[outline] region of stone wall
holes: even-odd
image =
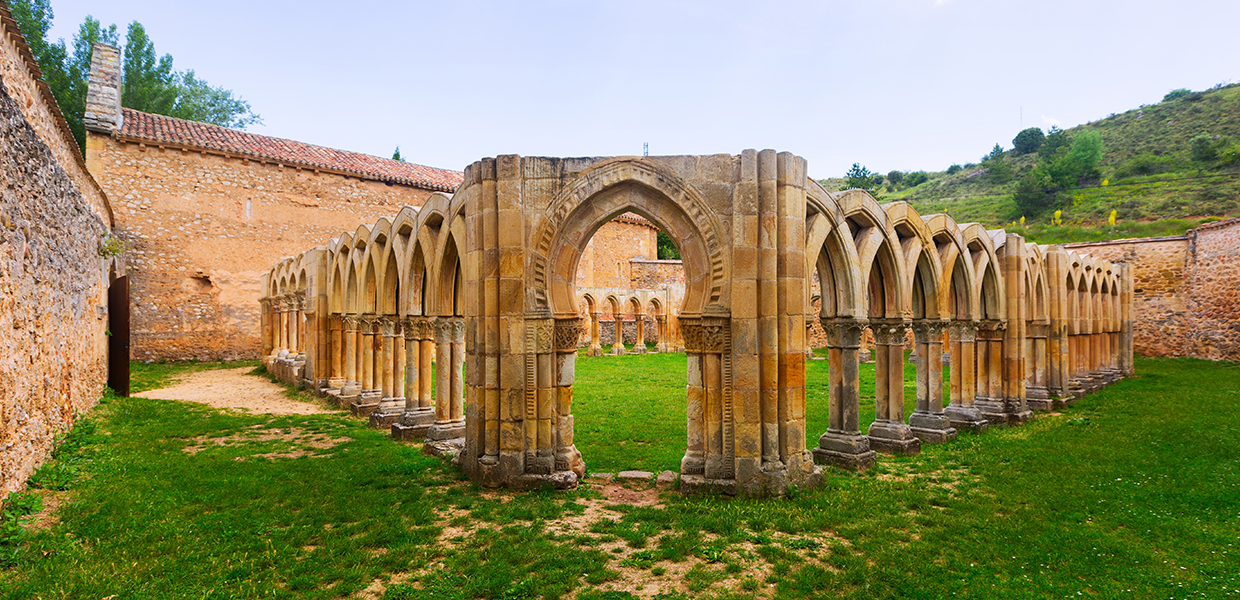
[[[648,289],[656,289],[669,284],[677,284],[683,286],[685,282],[683,263],[679,260],[662,260],[630,259],[630,280],[629,287]]]
[[[37,69],[4,4],[0,4],[0,178],[5,183],[0,188],[0,496],[19,489],[50,452],[56,435],[69,429],[77,416],[94,405],[101,394],[106,378],[107,339],[106,334],[108,268],[110,261],[100,256],[100,241],[108,232],[108,203],[85,171],[76,146],[44,85],[37,82]]]
[[[1134,266],[1134,351],[1145,356],[1187,356],[1213,360],[1240,360],[1240,218],[1204,225],[1181,236],[1065,245],[1114,262],[1124,262]]]
[[[116,206],[117,235],[131,242],[132,355],[135,359],[212,360],[257,357],[261,350],[259,304],[261,276],[271,264],[311,246],[323,245],[339,233],[396,213],[402,205],[421,206],[432,192],[424,189],[223,156],[215,154],[128,142],[93,132],[88,134],[88,151],[96,177]]]
[[[633,214],[625,214],[614,219],[597,230],[583,252],[578,265],[576,285],[590,287],[646,287],[629,285],[632,278],[632,259],[652,261],[657,257],[657,229],[648,221]]]
[[[1191,232],[1188,253],[1190,269],[1186,281],[1189,292],[1186,303],[1189,314],[1193,315],[1193,325],[1185,331],[1185,355],[1212,360],[1240,361],[1240,218],[1227,221],[1204,225]]]

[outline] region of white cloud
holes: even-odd
[[[1041,117],[1044,123],[1053,126],[1057,127],[1061,124],[1059,120],[1053,117],[1045,116],[1047,115],[1042,115]]]

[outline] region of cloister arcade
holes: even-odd
[[[908,203],[879,204],[864,191],[829,192],[806,176],[806,162],[793,154],[747,150],[739,155],[582,159],[502,156],[473,163],[453,197],[438,193],[420,209],[410,208],[275,265],[263,281],[264,361],[275,375],[325,393],[400,439],[462,440],[460,464],[471,479],[492,487],[574,486],[586,469],[573,441],[572,395],[577,351],[601,355],[599,314],[638,315],[638,340],[645,340],[645,314],[658,324],[659,350],[686,352],[688,433],[681,468],[681,489],[754,495],[785,492],[790,485],[815,485],[823,464],[858,470],[874,464],[875,452],[916,453],[923,443],[949,442],[961,430],[1020,424],[1036,409],[1051,409],[1132,372],[1132,285],[1130,268],[1051,246],[1038,246],[1013,233],[957,223],[945,214],[921,216]],[[675,298],[619,290],[575,289],[574,276],[582,249],[601,224],[624,212],[639,214],[671,236],[683,254],[684,293]],[[817,319],[827,333],[829,426],[812,450],[806,446],[806,319]],[[867,327],[874,337],[876,420],[864,433],[860,427],[859,349]],[[916,409],[904,415],[904,349],[911,329],[917,358]],[[942,392],[945,357],[948,395]]]

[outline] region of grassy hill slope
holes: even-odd
[[[1206,221],[1240,215],[1240,160],[1230,153],[1240,149],[1240,84],[1232,84],[1138,108],[1067,130],[1071,137],[1088,130],[1097,132],[1104,141],[1098,176],[1082,179],[1076,187],[1059,191],[1056,207],[1062,210],[1061,225],[1051,224],[1054,207],[1039,214],[1022,214],[1013,198],[1018,181],[1042,159],[1035,153],[1020,155],[1009,149],[1000,159],[1012,169],[1011,179],[996,178],[980,164],[967,164],[952,174],[945,172],[928,173],[928,181],[905,189],[886,181],[877,188],[881,201],[907,200],[923,214],[946,212],[961,222],[977,221],[990,228],[1016,225],[1022,215],[1026,218],[1025,235],[1035,242],[1054,243],[1179,234]],[[1191,139],[1206,134],[1215,157],[1203,159],[1192,154]],[[840,189],[843,179],[823,180],[828,189]],[[1111,211],[1116,210],[1116,227],[1107,224]]]

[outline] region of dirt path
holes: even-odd
[[[284,388],[262,377],[249,374],[253,367],[202,371],[186,374],[173,386],[135,394],[136,397],[186,401],[204,404],[217,408],[239,409],[251,412],[278,415],[295,414],[299,415],[328,413],[333,412],[321,406],[288,398],[283,393]]]

